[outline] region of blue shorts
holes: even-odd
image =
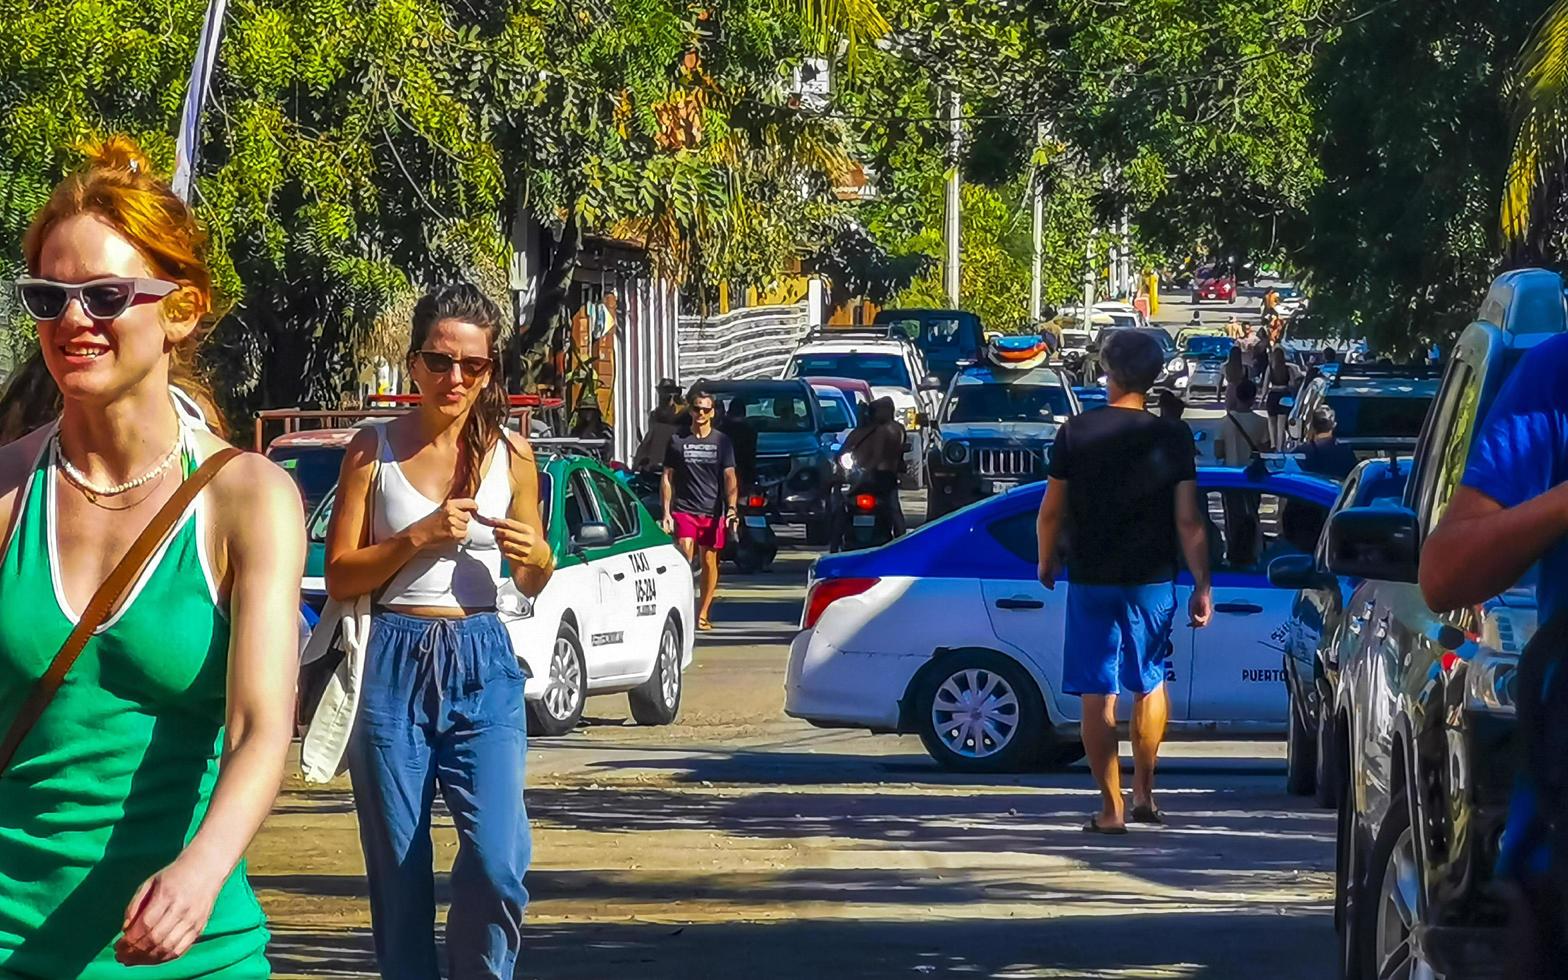
[[[1125,691],[1141,695],[1153,691],[1165,680],[1165,661],[1170,650],[1176,603],[1174,583],[1166,582],[1131,586],[1070,583],[1068,587],[1065,641],[1063,656],[1063,692],[1072,695],[1112,695]]]

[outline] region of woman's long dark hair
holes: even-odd
[[[487,346],[493,362],[498,360],[498,343],[502,317],[500,308],[474,285],[467,282],[458,282],[439,287],[422,297],[414,308],[408,357],[411,362],[415,353],[423,349],[433,328],[442,320],[455,320],[480,326],[487,334]],[[473,405],[462,432],[456,482],[460,496],[471,497],[477,492],[484,460],[499,438],[508,413],[508,402],[498,363],[493,365],[487,382]]]

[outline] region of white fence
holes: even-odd
[[[778,377],[788,362],[790,355],[812,327],[809,301],[791,305],[749,307],[707,319],[695,316],[680,316],[678,334],[680,384],[685,387],[701,379],[745,379]]]

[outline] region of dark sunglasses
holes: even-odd
[[[77,300],[86,314],[94,320],[113,320],[121,316],[133,306],[149,300],[160,299],[179,289],[176,283],[148,278],[105,277],[78,284],[70,284],[41,279],[23,278],[16,280],[16,291],[21,304],[30,316],[40,321],[55,320],[62,316],[73,299]]]
[[[710,414],[714,413],[715,409],[713,406],[692,406],[692,412],[696,414]]]
[[[469,379],[475,379],[492,368],[494,363],[493,357],[476,357],[456,358],[451,355],[437,351],[422,350],[414,352],[414,356],[420,359],[427,370],[439,375],[449,374],[454,365],[460,365],[463,376]]]

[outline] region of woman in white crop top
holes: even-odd
[[[375,944],[382,977],[425,980],[439,976],[429,808],[439,787],[460,835],[447,928],[447,976],[455,979],[512,977],[520,946],[530,839],[523,798],[526,739],[522,670],[495,610],[503,559],[517,588],[530,598],[542,591],[554,567],[540,518],[537,468],[526,441],[505,429],[507,401],[498,376],[499,308],[474,286],[459,282],[426,295],[415,307],[407,369],[422,395],[418,410],[357,434],[346,455],[327,543],[326,584],[333,598],[373,597],[373,610],[359,710],[347,752],[367,869]]]

